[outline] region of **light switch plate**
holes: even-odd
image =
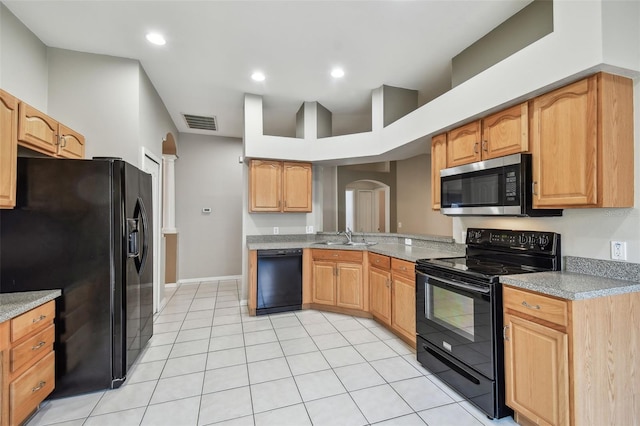
[[[279,227],[273,227],[273,233],[274,235],[279,234]]]
[[[410,238],[405,238],[404,241],[405,241],[405,245],[410,246],[412,245],[412,239]]]

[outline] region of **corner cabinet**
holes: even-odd
[[[73,130],[45,114],[23,102],[20,102],[19,107],[18,138],[18,144],[25,147],[43,154],[55,157],[77,159],[84,158],[85,148],[85,138],[79,133]]]
[[[312,252],[312,303],[320,305],[332,306],[345,309],[341,312],[347,313],[351,310],[364,311],[368,310],[368,293],[365,289],[363,273],[363,252],[358,251],[315,249]]]
[[[265,160],[251,160],[249,167],[249,180],[250,184],[249,193],[249,212],[312,212],[312,164],[305,163]]]
[[[636,308],[640,303],[640,293],[631,293],[580,300],[569,301],[505,285],[503,297],[504,316],[506,404],[516,411],[515,420],[521,424],[566,425],[589,425],[640,424],[640,414],[636,403],[640,395],[640,383],[632,372],[637,369],[637,355],[640,350],[640,317]]]
[[[433,137],[431,143],[431,187],[432,209],[435,210],[439,210],[441,202],[441,193],[440,170],[447,168],[447,134],[445,133]]]
[[[535,98],[532,102],[531,122],[534,192],[533,204],[535,208],[607,207],[633,207],[634,182],[633,127],[633,85],[629,78],[600,73]]]
[[[18,99],[4,91],[0,90],[0,208],[11,208],[15,207],[16,197],[16,179],[17,157],[17,138],[18,116]]]

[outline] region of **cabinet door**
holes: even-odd
[[[370,310],[372,315],[387,325],[391,325],[391,272],[380,269],[371,267],[369,271],[370,301]]]
[[[451,167],[470,163],[481,160],[481,128],[480,121],[478,120],[451,131],[447,133],[447,167]]]
[[[332,305],[336,305],[336,271],[334,262],[318,261],[313,261],[313,303]]]
[[[312,168],[311,164],[305,163],[297,163],[283,162],[283,211],[288,212],[312,212]]]
[[[432,210],[440,210],[441,194],[440,169],[447,168],[447,141],[446,134],[442,134],[432,138],[431,147],[431,184],[432,206]]]
[[[42,153],[50,155],[56,155],[58,148],[58,122],[43,113],[23,102],[19,102],[19,109],[18,138],[18,144]]]
[[[570,424],[569,413],[568,350],[568,335],[561,332],[507,313],[504,314],[504,323],[507,328],[505,345],[506,404],[516,411],[538,424],[565,425]]]
[[[85,140],[84,136],[60,123],[59,128],[60,141],[58,153],[60,157],[66,158],[79,159],[84,158],[85,148]]]
[[[337,294],[336,305],[342,307],[361,310],[364,309],[363,272],[362,274],[362,264],[342,263],[337,263]]]
[[[597,78],[593,76],[536,98],[532,101],[532,123],[531,127],[532,141],[534,193],[533,205],[538,208],[554,207],[588,206],[597,204],[597,188],[598,182],[597,165]]]
[[[281,194],[282,186],[281,182],[282,174],[282,163],[277,161],[256,160],[252,160],[250,164],[250,211],[255,212],[280,212],[282,209],[281,203],[282,193]]]
[[[18,100],[4,91],[0,90],[0,208],[15,208],[16,184],[17,149],[18,119]]]
[[[416,338],[415,284],[415,280],[393,273],[391,302],[392,300],[392,328],[409,340],[415,344]]]
[[[494,114],[482,120],[482,130],[483,134],[482,149],[482,160],[528,151],[528,103],[525,102]]]

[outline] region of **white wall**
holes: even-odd
[[[0,87],[13,95],[46,113],[47,109],[47,89],[48,81],[47,58],[47,47],[2,4],[0,4]]]
[[[49,115],[61,121],[83,134],[86,139],[86,158],[97,156],[109,156],[120,157],[131,164],[139,166],[140,136],[140,90],[139,63],[133,60],[53,48],[49,48]]]
[[[439,211],[433,211],[431,207],[431,156],[424,154],[405,160],[396,162],[396,182],[397,192],[396,201],[397,223],[402,223],[402,227],[398,226],[397,233],[452,236],[452,219],[439,213]]]
[[[243,164],[239,164],[238,159],[242,152],[242,145],[239,139],[181,133],[178,151],[179,158],[175,161],[176,191],[176,224],[179,234],[179,280],[237,275],[241,274],[242,255],[245,245],[242,239],[242,209],[244,192],[243,181]],[[202,209],[207,207],[213,209],[210,214],[202,213]]]

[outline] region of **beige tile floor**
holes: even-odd
[[[485,416],[417,363],[414,351],[375,321],[338,314],[308,310],[254,317],[248,316],[246,308],[239,304],[239,281],[231,280],[183,285],[169,293],[167,304],[154,319],[154,335],[146,349],[134,365],[124,385],[118,389],[44,402],[36,415],[28,422],[28,426],[49,425],[67,426],[126,425],[370,425],[515,425],[511,417],[492,422]]]

